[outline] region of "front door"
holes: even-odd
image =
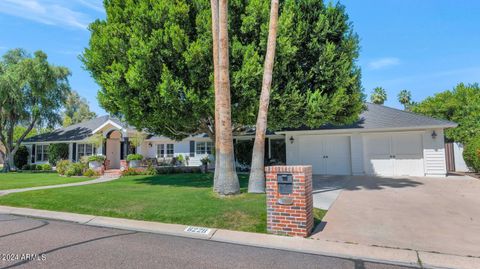
[[[110,166],[108,166],[112,169],[119,169],[120,167],[120,139],[118,138],[111,138],[107,139],[106,156],[107,160],[111,161],[110,162]]]

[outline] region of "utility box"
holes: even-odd
[[[293,236],[308,237],[313,230],[314,222],[313,216],[312,177],[312,166],[270,166],[265,168],[266,182],[267,206],[267,229],[269,233]]]

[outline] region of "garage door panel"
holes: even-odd
[[[307,165],[312,165],[312,170],[313,174],[321,174],[325,173],[325,166],[324,162],[327,161],[322,157],[326,155],[324,154],[323,141],[319,139],[315,136],[303,136],[299,138],[299,146],[300,154],[301,158],[300,159],[302,164]]]
[[[351,160],[350,145],[350,138],[346,136],[339,136],[337,137],[327,137],[325,140],[325,150],[328,157],[326,165],[326,174],[333,175],[350,175],[351,173],[350,158]]]
[[[403,176],[407,175],[414,176],[419,176],[423,175],[423,153],[422,138],[420,134],[413,134],[393,134],[367,135],[364,137],[365,153],[365,170],[367,174],[370,174],[384,176]]]

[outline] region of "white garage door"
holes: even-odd
[[[424,176],[423,159],[423,153],[422,138],[421,134],[416,134],[400,133],[398,134],[390,134],[364,135],[365,168],[366,174],[385,176]]]
[[[307,164],[312,165],[313,174],[336,175],[351,175],[350,152],[350,137],[346,136],[331,136],[309,135],[299,137],[299,150],[300,160],[302,164]]]

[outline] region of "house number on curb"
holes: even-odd
[[[209,234],[210,230],[210,229],[207,228],[197,227],[188,226],[184,231],[187,232],[199,234]]]

